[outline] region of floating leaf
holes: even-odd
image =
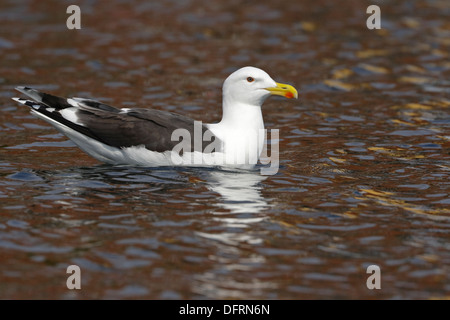
[[[348,218],[354,219],[358,217],[358,213],[355,212],[351,210],[349,210],[345,212],[341,215]]]
[[[439,256],[435,254],[421,254],[423,255],[419,255],[418,258],[423,260],[427,262],[434,263],[438,262],[440,260],[440,256]]]
[[[409,109],[420,110],[429,110],[433,108],[430,106],[425,105],[416,103],[409,103],[404,106]]]
[[[410,65],[406,65],[405,67],[407,71],[418,73],[424,73],[427,71],[423,68],[418,66]]]
[[[407,103],[409,104],[401,105],[394,105],[390,107],[391,109],[396,110],[408,109],[415,110],[430,110],[434,107],[427,105],[415,103]],[[416,117],[421,116],[421,114],[416,112],[411,112],[405,111],[404,114],[411,117]]]
[[[389,70],[386,68],[372,65],[368,64],[360,64],[359,67],[366,70],[371,72],[374,73],[384,74],[389,73]]]
[[[305,31],[311,32],[316,30],[316,28],[317,28],[315,24],[311,22],[302,22],[301,25],[301,29]]]
[[[356,56],[359,58],[368,58],[378,56],[383,56],[388,54],[388,50],[382,49],[369,49],[367,50],[363,50],[356,52]]]
[[[422,77],[404,76],[402,77],[400,77],[399,81],[404,82],[416,84],[422,84],[430,82],[430,79],[428,78]]]
[[[342,82],[338,80],[325,80],[324,83],[325,84],[330,87],[333,88],[344,91],[350,91],[355,89],[356,87],[354,85]]]
[[[397,119],[392,119],[394,120],[390,120],[395,123],[411,126],[414,126],[414,124],[408,123],[408,122]]]
[[[400,159],[407,160],[418,159],[422,159],[426,157],[423,155],[413,155],[411,156],[401,157]]]
[[[378,152],[384,154],[386,154],[393,157],[401,157],[401,155],[398,151],[390,149],[389,149],[382,147],[370,147],[367,149],[373,151]]]
[[[421,113],[415,112],[406,111],[402,113],[404,114],[404,115],[408,117],[415,118],[420,117],[421,115]]]
[[[329,114],[324,112],[316,111],[312,112],[324,118],[329,117]]]
[[[383,28],[379,29],[375,29],[376,34],[380,36],[385,36],[389,34],[389,31],[386,29]]]
[[[422,23],[418,20],[414,18],[408,17],[406,17],[402,19],[402,21],[407,27],[412,28],[418,28],[421,24]]]
[[[336,163],[343,163],[347,161],[344,159],[337,158],[333,157],[329,157],[330,160]]]
[[[361,191],[362,191],[369,194],[379,196],[394,195],[394,193],[390,192],[381,191],[377,191],[370,189],[361,189]]]
[[[353,71],[349,69],[345,68],[341,69],[339,69],[334,71],[333,74],[333,78],[336,79],[340,79],[345,78],[353,74]]]

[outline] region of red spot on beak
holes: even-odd
[[[292,92],[286,92],[285,95],[285,97],[290,99],[293,98],[294,98],[294,96]]]

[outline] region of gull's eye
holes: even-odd
[[[252,81],[253,83],[255,79],[253,77],[249,77],[248,76],[247,81],[251,83]]]

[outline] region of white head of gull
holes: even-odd
[[[265,71],[254,67],[244,67],[231,74],[225,81],[223,87],[223,111],[222,120],[217,124],[209,124],[208,128],[212,131],[214,135],[220,138],[223,143],[223,149],[225,156],[225,163],[231,165],[236,164],[253,165],[257,163],[263,147],[265,135],[264,128],[264,124],[261,107],[265,100],[272,95],[279,95],[288,98],[297,98],[298,96],[296,89],[289,85],[275,82]]]

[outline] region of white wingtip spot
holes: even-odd
[[[79,107],[79,103],[74,99],[72,98],[68,98],[67,101],[69,104],[75,107]]]
[[[77,108],[66,108],[59,111],[59,113],[67,120],[79,125],[84,126],[84,124],[80,122],[80,120],[77,114]],[[70,100],[72,99],[67,99]]]

